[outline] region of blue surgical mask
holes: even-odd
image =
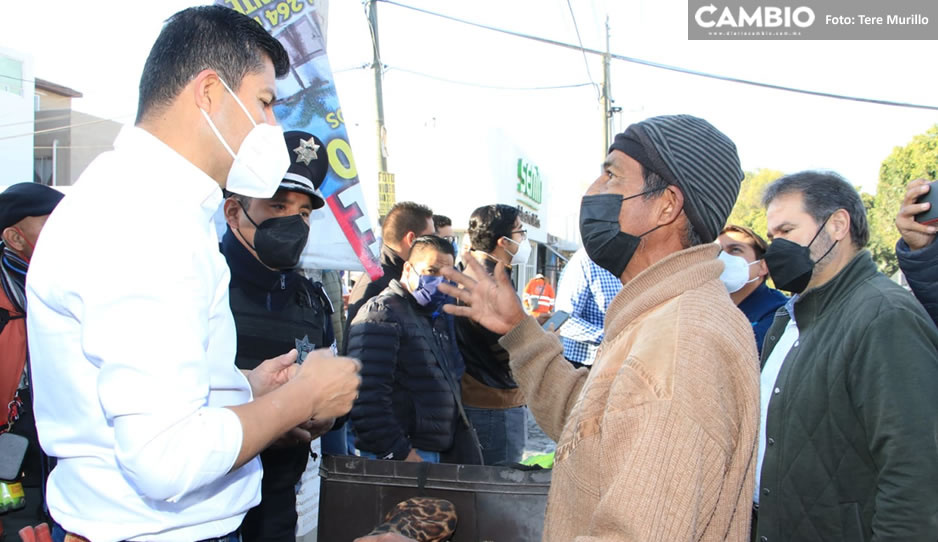
[[[421,306],[427,307],[435,309],[442,305],[447,300],[447,295],[437,288],[444,280],[443,276],[422,275],[418,275],[418,285],[413,289],[412,294]]]

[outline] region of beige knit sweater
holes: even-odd
[[[627,283],[610,305],[605,322],[605,337],[591,371],[575,369],[564,360],[560,340],[528,318],[500,340],[509,353],[513,372],[539,425],[558,443],[543,540],[548,541],[748,541],[759,421],[758,361],[751,325],[733,304],[719,278],[723,265],[716,258],[718,247],[709,243],[670,255]]]

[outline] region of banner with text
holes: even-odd
[[[323,141],[329,159],[330,167],[320,190],[326,200],[326,206],[311,215],[309,240],[301,258],[300,266],[305,268],[345,270],[365,270],[374,280],[383,273],[377,258],[379,243],[372,228],[334,84],[333,76],[326,52],[324,28],[326,3],[322,0],[216,0],[216,4],[227,6],[253,18],[279,40],[289,54],[291,62],[290,74],[277,82],[278,105],[273,109],[284,130],[301,130],[314,134]]]

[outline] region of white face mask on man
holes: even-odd
[[[511,266],[526,264],[529,258],[531,251],[531,244],[525,239],[519,243],[518,241],[506,236],[505,239],[519,246],[512,256],[510,262]]]
[[[726,287],[729,293],[734,293],[742,289],[745,285],[759,280],[762,277],[757,277],[753,279],[749,279],[749,267],[759,262],[760,260],[749,263],[744,258],[726,253],[721,251],[718,258],[724,263],[725,268],[721,274],[720,279]]]
[[[290,158],[285,142],[283,131],[280,126],[263,123],[257,124],[242,102],[224,81],[219,77],[222,84],[252,122],[253,127],[242,142],[236,155],[221,134],[205,110],[200,108],[201,112],[216,136],[234,160],[227,176],[226,190],[248,197],[265,199],[273,196],[290,166]]]

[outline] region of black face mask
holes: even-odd
[[[810,247],[820,234],[830,217],[830,215],[824,222],[806,247],[785,239],[774,239],[764,255],[764,259],[774,284],[780,289],[800,294],[805,290],[811,279],[815,265],[826,257],[838,242],[834,241],[831,246],[816,262],[811,259]]]
[[[292,269],[297,266],[302,252],[306,245],[309,233],[309,226],[300,215],[270,218],[264,221],[259,225],[254,222],[242,204],[242,210],[250,222],[256,227],[252,249],[256,252],[259,260],[265,265],[271,268],[281,270]]]
[[[655,230],[658,226],[638,236],[622,232],[618,220],[622,202],[649,193],[648,191],[626,197],[616,194],[601,194],[584,196],[581,201],[580,212],[580,233],[585,250],[590,259],[619,278],[622,274],[640,244],[641,238]]]

